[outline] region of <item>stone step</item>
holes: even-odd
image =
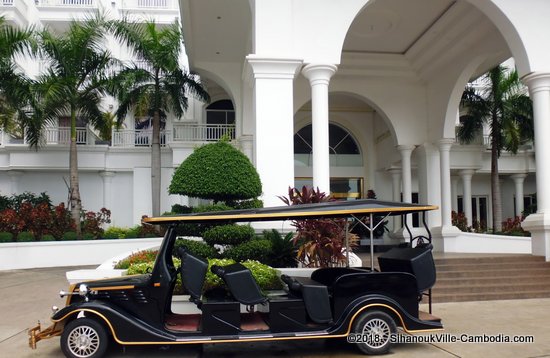
[[[440,271],[439,270],[436,272],[437,280],[441,279],[460,278],[468,278],[491,277],[506,277],[529,276],[544,276],[550,273],[550,269],[544,267],[540,268],[532,268],[528,270],[524,270],[519,268],[493,269],[484,271],[480,270]]]
[[[480,263],[489,263],[487,262],[495,263],[502,262],[500,263],[513,262],[545,262],[545,258],[543,256],[523,255],[504,255],[500,256],[476,257],[452,258],[435,258],[434,261],[437,265],[441,265],[457,263],[471,264]]]
[[[528,270],[538,268],[544,268],[550,270],[550,263],[542,261],[532,261],[522,262],[518,261],[516,262],[491,262],[469,263],[458,262],[445,264],[436,264],[437,272],[454,271],[477,271],[498,270],[503,269]]]
[[[475,277],[458,277],[444,278],[438,277],[435,286],[439,288],[442,287],[458,287],[471,285],[494,284],[507,285],[505,286],[528,283],[550,283],[550,271],[544,271],[541,275],[536,275],[500,276],[489,277],[485,276]]]
[[[516,292],[526,292],[524,293],[546,290],[550,294],[550,281],[545,282],[525,283],[511,285],[507,285],[491,283],[450,286],[440,286],[436,283],[432,290],[435,295],[442,294],[456,294],[479,293],[503,293],[501,294]]]
[[[521,292],[499,292],[477,293],[456,293],[440,294],[434,293],[432,297],[432,303],[454,302],[475,301],[497,300],[518,299],[541,298],[550,297],[550,291],[546,290],[537,290],[539,291]],[[425,304],[427,301],[427,297],[422,300]]]

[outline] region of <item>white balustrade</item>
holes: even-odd
[[[96,7],[97,5],[97,0],[41,0],[39,5],[48,6],[65,6],[86,7]]]
[[[14,0],[2,0],[1,4],[4,6],[13,6]]]
[[[224,135],[228,135],[231,139],[235,138],[235,125],[222,125],[200,124],[175,124],[173,129],[174,133],[173,141],[177,142],[186,141],[197,141],[201,142],[216,141],[220,140]]]
[[[44,140],[46,144],[69,144],[71,139],[71,131],[70,127],[59,127],[57,128],[46,128],[44,134]],[[88,132],[87,128],[81,127],[76,128],[76,143],[81,145],[84,144],[88,144]]]
[[[142,129],[140,130],[114,130],[112,133],[112,146],[124,147],[141,146],[150,146],[152,143],[152,129]],[[169,131],[162,130],[160,134],[160,143],[163,147],[166,143],[171,141],[171,132]]]
[[[124,0],[122,4],[122,8],[130,9],[145,8],[177,9],[178,5],[176,0]]]

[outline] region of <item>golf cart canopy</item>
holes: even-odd
[[[158,224],[173,224],[182,223],[227,221],[236,222],[291,220],[311,219],[327,217],[333,218],[340,217],[366,216],[372,214],[386,216],[401,215],[418,212],[423,212],[437,209],[437,206],[396,202],[382,201],[370,199],[365,199],[361,200],[325,202],[320,203],[262,208],[185,214],[159,217],[147,217],[143,219],[143,223]]]

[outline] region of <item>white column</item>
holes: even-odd
[[[451,190],[450,167],[450,150],[455,140],[450,138],[439,140],[440,161],[441,181],[441,218],[443,227],[452,225],[451,209],[452,211],[451,202]]]
[[[19,194],[19,182],[22,176],[23,176],[23,172],[19,171],[9,170],[7,173],[9,178],[10,184],[10,188],[11,194]]]
[[[456,212],[458,212],[458,176],[454,175],[451,175],[451,202],[452,210]]]
[[[261,178],[263,189],[263,194],[262,198],[266,207],[282,205],[278,196],[287,194],[289,186],[294,186],[293,120],[294,116],[293,99],[293,80],[302,63],[298,60],[288,59],[264,58],[250,55],[246,58],[252,70],[253,80],[255,132],[254,139],[256,168]]]
[[[98,174],[102,177],[103,181],[103,207],[109,209],[113,208],[112,201],[112,179],[116,174],[115,172],[107,171],[103,171]]]
[[[391,168],[387,170],[391,174],[392,180],[392,200],[397,202],[400,201],[401,187],[401,182],[402,170],[399,168]],[[393,229],[394,231],[398,230],[401,226],[401,218],[398,216],[394,216],[393,221]]]
[[[536,255],[545,255],[546,261],[550,261],[550,189],[548,185],[550,182],[550,164],[548,160],[550,157],[550,142],[548,139],[548,133],[550,133],[550,73],[535,73],[525,76],[522,80],[527,84],[533,104],[535,143],[536,180],[537,198],[537,213],[528,216],[522,223],[522,227],[531,232],[532,240],[532,253]]]
[[[397,148],[400,152],[401,156],[402,170],[402,190],[403,202],[408,203],[412,203],[412,185],[411,162],[411,156],[412,152],[416,147],[413,145],[398,145]],[[406,221],[409,228],[413,227],[412,226],[412,215],[408,214],[410,215],[406,215]]]
[[[472,170],[461,170],[459,174],[460,174],[462,180],[463,188],[463,207],[465,216],[467,220],[467,226],[473,226],[472,204],[472,200],[471,182],[474,171]]]
[[[524,200],[523,202],[524,194],[524,181],[528,174],[522,173],[517,173],[519,174],[514,174],[509,177],[514,181],[515,187],[515,216],[521,217],[524,209]]]
[[[328,95],[328,87],[331,77],[336,72],[337,66],[330,64],[307,64],[302,71],[303,75],[309,80],[312,94],[312,122],[313,182],[313,187],[318,187],[322,192],[330,193],[330,172],[329,149],[329,118]]]

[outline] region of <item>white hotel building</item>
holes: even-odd
[[[0,0],[0,12],[15,25],[37,23],[63,29],[71,18],[80,18],[91,9],[106,9],[113,17],[124,13],[155,18],[159,23],[168,23],[181,16],[190,69],[200,74],[212,98],[211,105],[193,102],[184,118],[169,118],[165,128],[162,164],[162,187],[167,188],[174,170],[199,144],[216,139],[230,130],[238,147],[253,161],[262,179],[266,206],[281,205],[277,195],[285,195],[289,186],[311,183],[340,197],[365,197],[368,188],[375,190],[378,199],[435,204],[441,209],[430,214],[427,221],[435,236],[437,249],[454,250],[460,233],[451,223],[451,211],[463,210],[470,221],[483,220],[491,225],[490,152],[482,135],[477,144],[461,145],[454,140],[461,94],[467,82],[512,56],[534,103],[536,143],[522,148],[517,155],[504,152],[499,160],[504,219],[520,214],[536,193],[539,212],[528,217],[524,225],[532,234],[532,252],[550,259],[550,161],[550,101],[550,42],[544,40],[550,33],[550,2],[545,0],[247,0],[121,0]],[[79,160],[83,206],[87,209],[111,208],[115,226],[129,226],[139,222],[142,214],[150,214],[150,155],[146,130],[136,129],[134,118],[128,118],[125,129],[113,135],[111,143],[101,143],[88,128],[82,127]],[[7,134],[2,135],[0,151],[0,190],[3,194],[47,191],[55,202],[66,201],[68,191],[62,178],[68,176],[68,147],[62,118],[58,127],[48,131],[47,145],[37,152]],[[187,203],[187,198],[171,197],[163,190],[161,211],[169,210],[172,203]]]

